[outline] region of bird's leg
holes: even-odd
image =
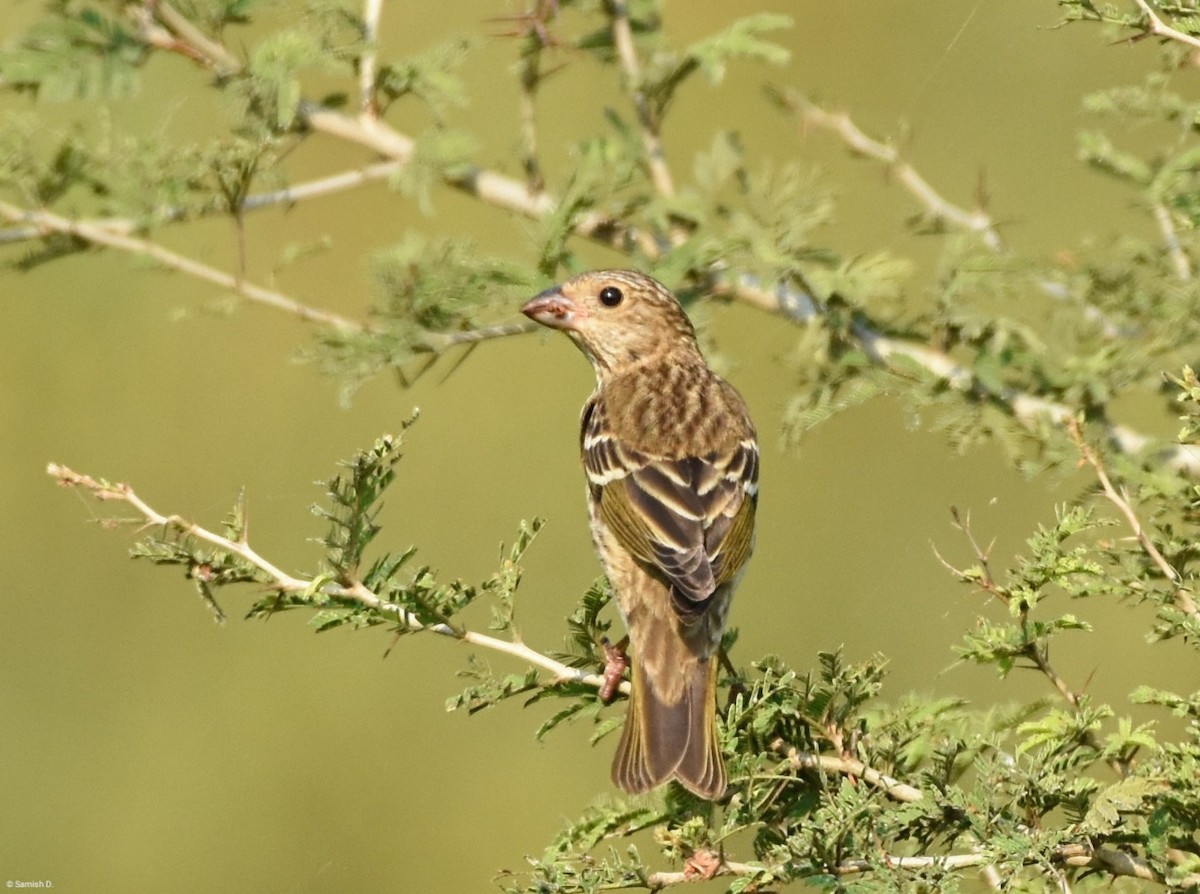
[[[603,684],[599,691],[599,697],[602,702],[607,704],[613,699],[621,682],[629,663],[626,651],[629,641],[628,635],[615,645],[610,642],[607,637],[603,637],[600,643],[604,651],[605,657],[605,665],[603,673]]]

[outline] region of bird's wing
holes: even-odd
[[[601,518],[628,552],[641,562],[658,568],[672,584],[676,609],[682,614],[699,613],[717,587],[731,580],[749,556],[752,543],[758,468],[758,448],[752,437],[741,439],[726,450],[674,459],[659,458],[621,442],[606,425],[602,405],[594,400],[585,408],[581,446],[592,497],[599,505]]]

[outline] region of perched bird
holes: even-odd
[[[583,407],[580,439],[593,541],[616,596],[632,645],[632,699],[612,769],[613,782],[627,792],[639,794],[674,778],[701,798],[718,799],[728,783],[715,729],[718,653],[732,595],[753,547],[759,453],[753,424],[739,392],[710,370],[697,345],[694,329],[676,298],[658,281],[634,271],[609,270],[585,273],[537,295],[521,311],[543,325],[565,331],[592,362],[598,386]]]

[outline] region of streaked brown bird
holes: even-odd
[[[632,699],[612,769],[613,782],[626,792],[641,793],[674,778],[700,798],[720,799],[728,782],[715,728],[718,653],[732,595],[753,547],[759,453],[754,428],[741,395],[709,368],[697,345],[694,329],[676,298],[658,281],[634,271],[609,270],[585,273],[537,295],[521,311],[543,325],[565,331],[593,363],[598,386],[583,407],[580,440],[594,544],[614,590],[632,645]]]

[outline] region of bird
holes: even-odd
[[[585,474],[592,539],[624,621],[632,654],[630,703],[612,767],[613,784],[632,795],[647,792],[673,779],[701,799],[720,800],[729,784],[716,729],[719,651],[732,598],[753,549],[760,452],[754,426],[742,395],[710,368],[699,348],[692,323],[672,291],[652,277],[629,269],[585,272],[534,296],[521,311],[537,323],[566,333],[591,361],[597,386],[582,408],[579,445]]]

